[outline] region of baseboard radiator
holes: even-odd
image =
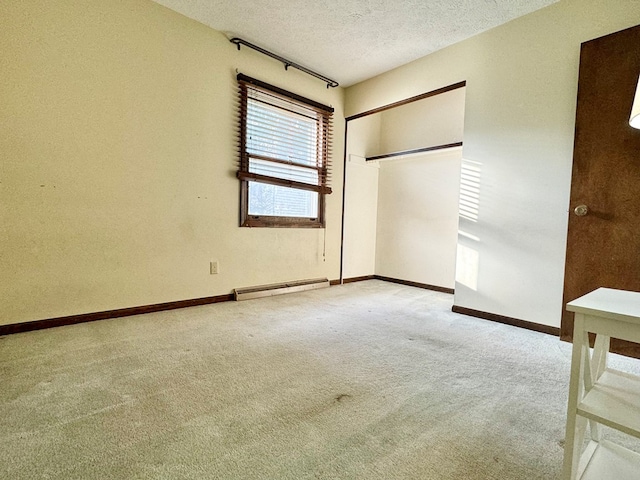
[[[234,289],[235,300],[238,301],[266,297],[290,293],[330,287],[330,283],[328,279],[324,278],[322,279],[314,279],[297,281],[275,284],[236,289]]]

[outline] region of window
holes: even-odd
[[[328,182],[332,108],[240,74],[238,80],[240,95],[240,165],[237,175],[241,182],[240,217],[240,226],[257,227],[324,227],[324,196],[332,192]]]

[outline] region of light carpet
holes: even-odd
[[[452,295],[372,280],[315,291],[249,301],[225,303],[103,321],[0,337],[0,479],[99,479],[452,479],[505,480],[558,478],[561,469],[571,346],[552,336],[452,313]]]

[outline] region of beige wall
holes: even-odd
[[[286,72],[280,63],[245,48],[240,52],[221,34],[147,0],[104,2],[88,0],[23,0],[0,4],[0,225],[0,324],[4,324],[229,293],[233,288],[298,279],[339,276],[343,134],[343,89],[327,89],[324,83],[294,70]],[[327,232],[319,229],[251,229],[238,227],[239,183],[234,174],[236,158],[236,70],[335,107],[333,194],[327,198]],[[209,260],[219,260],[221,274],[209,275]]]
[[[633,0],[562,0],[553,5],[347,89],[345,99],[346,114],[351,115],[463,80],[467,80],[463,158],[479,169],[479,197],[477,221],[461,219],[459,241],[468,264],[459,267],[466,280],[456,284],[455,304],[461,306],[558,327],[560,320],[576,96],[580,43],[640,23],[640,2]]]
[[[380,153],[382,154],[460,142],[463,138],[463,126],[465,98],[465,88],[459,88],[451,91],[387,110],[380,113],[381,119]]]
[[[378,174],[379,165],[375,162],[368,162],[364,159],[380,151],[380,141],[381,115],[371,115],[348,122],[347,133],[347,158],[345,176],[344,237],[343,244],[343,261],[342,278],[347,279],[371,275],[375,274],[375,262]]]
[[[458,224],[458,198],[460,177],[461,147],[380,161],[378,196],[376,260],[376,275],[454,289],[455,277],[456,243]]]
[[[344,218],[343,279],[374,275],[375,271],[376,233],[378,209],[378,186],[379,166],[378,162],[367,162],[364,157],[349,153],[346,168],[345,204]]]

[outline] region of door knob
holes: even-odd
[[[585,205],[583,204],[576,207],[575,206],[574,213],[578,216],[583,216],[587,215],[588,211],[588,207]]]

